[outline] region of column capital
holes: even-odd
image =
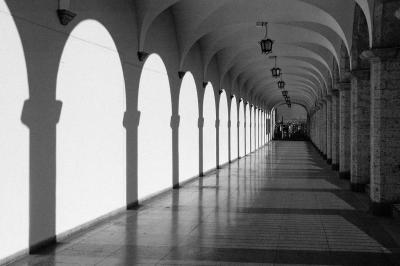
[[[351,83],[349,82],[339,82],[338,84],[337,82],[337,87],[339,91],[346,91],[351,89]]]
[[[176,114],[175,114],[171,116],[170,125],[171,129],[177,129],[179,128],[180,120],[180,116]]]
[[[198,125],[199,129],[200,129],[204,127],[204,117],[199,117],[198,120]]]
[[[400,60],[400,47],[395,47],[393,48],[375,48],[362,52],[361,57],[363,59],[373,61],[378,61],[382,60],[384,61],[392,59],[393,60]]]
[[[332,94],[327,94],[325,97],[327,102],[333,101],[332,100]]]
[[[354,69],[351,71],[352,77],[353,78],[355,78],[361,80],[366,80],[370,79],[370,69]]]
[[[351,79],[351,72],[350,70],[346,70],[342,72],[340,82],[338,83],[349,83]]]
[[[316,103],[316,105],[318,108],[318,109],[322,108],[324,104],[324,100],[323,99],[319,99]]]
[[[339,95],[339,90],[338,89],[334,89],[333,91],[332,89],[332,100],[334,97],[338,97]]]
[[[220,124],[220,120],[218,119],[216,119],[215,122],[215,128],[219,128]]]
[[[42,127],[50,125],[55,125],[58,123],[61,113],[62,105],[62,101],[54,100],[42,101],[38,99],[37,100],[33,99],[29,99],[24,102],[21,118],[21,122],[30,128]]]
[[[140,120],[141,112],[137,110],[129,110],[124,113],[123,122],[123,124],[125,128],[134,127],[138,127],[139,125]]]

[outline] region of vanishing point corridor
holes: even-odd
[[[0,0],[0,266],[19,265],[51,266],[56,265],[331,265],[400,265],[400,0],[51,0]]]
[[[400,265],[400,234],[398,220],[373,216],[368,213],[368,195],[349,191],[347,180],[339,179],[309,142],[270,142],[259,150],[217,171],[142,203],[137,209],[123,212],[63,241],[53,249],[46,250],[18,261],[12,265],[210,265],[268,264],[359,265]]]

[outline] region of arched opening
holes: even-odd
[[[270,125],[269,115],[268,111],[265,111],[265,120],[264,118],[265,126],[265,144],[267,144],[269,140],[269,126],[270,128],[269,123]]]
[[[256,106],[254,110],[255,114],[255,149],[258,149],[259,145],[259,110]]]
[[[219,164],[222,165],[228,162],[229,160],[229,151],[228,147],[229,143],[228,130],[228,111],[227,96],[224,90],[220,95],[219,114],[220,125],[219,128]]]
[[[246,153],[245,148],[245,121],[244,106],[243,101],[240,101],[239,108],[239,156],[241,157],[245,156]]]
[[[169,80],[166,68],[160,56],[153,54],[148,57],[143,67],[139,85],[138,109],[141,113],[138,131],[138,196],[140,200],[149,197],[162,190],[172,186],[172,131],[170,127],[171,112],[171,101]]]
[[[60,233],[78,226],[125,205],[126,161],[126,143],[125,130],[123,126],[123,117],[125,109],[125,84],[120,59],[115,45],[108,31],[99,22],[92,20],[88,20],[79,24],[72,32],[65,46],[60,62],[57,81],[57,97],[63,104],[60,120],[57,126],[57,154],[56,213],[56,232]]]
[[[179,130],[179,181],[181,182],[196,176],[199,174],[199,148],[198,113],[198,103],[196,86],[195,81],[191,73],[187,72],[183,78],[180,91],[179,104],[180,121]]]
[[[259,146],[261,147],[263,144],[263,112],[260,108],[259,115],[260,115],[259,118]]]
[[[268,130],[267,132],[268,128],[267,115],[266,111],[264,111],[264,118],[263,120],[264,124],[263,129],[264,127],[264,144],[266,144],[268,140]]]
[[[231,160],[234,160],[238,158],[238,129],[237,124],[238,120],[237,111],[237,107],[236,98],[233,96],[231,100],[231,144],[230,142],[231,148]]]
[[[246,126],[246,154],[250,153],[251,151],[250,134],[250,128],[251,124],[250,115],[251,110],[250,105],[248,102],[246,105],[246,115],[245,113],[246,118],[245,120]]]
[[[255,106],[251,106],[251,139],[251,151],[253,152],[256,148],[256,117],[256,113]]]
[[[281,104],[283,105],[279,105],[276,109],[277,115],[277,119],[278,117],[279,121],[288,122],[298,121],[299,122],[306,122],[307,118],[307,112],[305,108],[301,105],[297,104],[292,104],[291,108],[290,108],[285,104]]]
[[[262,145],[262,111],[260,108],[258,111],[258,146],[261,147]]]
[[[0,173],[1,177],[0,194],[0,260],[17,252],[28,247],[29,229],[29,133],[28,128],[23,125],[21,121],[21,116],[24,100],[29,99],[29,93],[27,73],[24,53],[20,37],[12,16],[5,1],[0,1],[0,30],[1,34],[0,49],[0,121],[1,128],[0,133]]]
[[[260,109],[258,109],[256,110],[257,116],[256,115],[257,123],[256,121],[257,127],[257,148],[261,147],[260,146],[260,135],[261,137],[260,130]]]
[[[254,139],[254,150],[258,149],[257,148],[258,142],[258,114],[257,109],[254,105],[253,114],[254,115],[253,118],[254,123],[253,127],[254,131],[253,133]]]
[[[266,121],[265,116],[265,112],[263,109],[262,114],[262,144],[265,145],[266,141],[266,130],[265,130],[266,128],[265,119]]]
[[[203,115],[204,119],[203,136],[203,172],[205,172],[216,167],[216,133],[215,122],[216,118],[215,103],[215,98],[213,88],[210,83],[206,86],[204,95],[203,106]]]
[[[270,139],[269,139],[270,141],[274,140],[275,135],[276,121],[276,109],[274,108],[272,109],[271,110],[269,115],[270,119],[270,136],[269,134]]]

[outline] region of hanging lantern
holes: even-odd
[[[282,93],[282,95],[286,98],[288,94],[288,91],[287,90],[283,90]]]
[[[278,88],[283,90],[285,87],[285,83],[282,78],[283,78],[283,72],[280,73],[280,78],[281,78],[279,82],[278,80],[278,84],[277,82],[278,85]]]
[[[273,44],[274,41],[268,38],[268,33],[267,22],[259,22],[258,21],[257,26],[261,26],[265,27],[266,33],[264,39],[263,39],[259,42],[261,49],[262,54],[268,55],[269,54],[272,52],[272,48]]]
[[[291,107],[291,101],[289,96],[286,101],[287,104],[290,109]]]
[[[275,79],[276,78],[280,77],[281,73],[281,69],[276,66],[277,58],[277,56],[274,56],[275,60],[275,64],[274,68],[271,69],[272,75]]]
[[[278,81],[278,88],[280,89],[284,89],[285,87],[285,82],[283,80],[279,80],[281,81]]]

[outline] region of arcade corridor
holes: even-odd
[[[229,264],[233,262],[373,265],[389,265],[399,261],[400,164],[400,0],[57,0],[0,0],[0,265],[23,264],[51,265],[58,264],[133,264],[137,261],[167,264]]]
[[[126,211],[60,243],[55,250],[44,251],[11,265],[155,265],[239,265],[243,263],[260,263],[264,265],[295,264],[350,265],[400,265],[400,224],[392,219],[374,217],[368,213],[368,198],[366,194],[357,194],[348,190],[348,181],[340,180],[309,142],[271,142],[257,151],[214,173],[184,185],[181,189],[170,191],[144,203],[136,210]]]

